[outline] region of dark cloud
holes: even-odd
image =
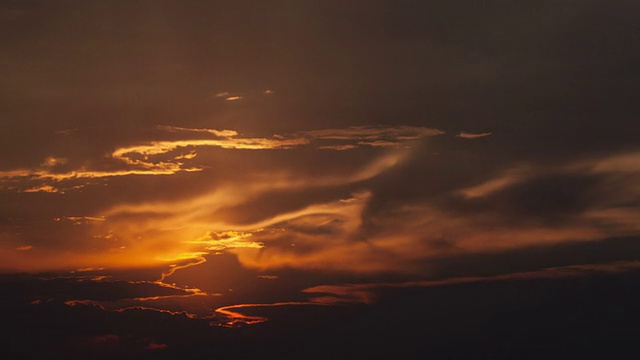
[[[554,358],[562,348],[562,355],[589,357],[632,353],[638,336],[636,325],[638,314],[637,270],[629,269],[625,272],[580,271],[578,276],[517,277],[495,281],[444,283],[429,287],[411,286],[392,286],[379,290],[376,302],[367,305],[335,306],[267,306],[257,307],[273,321],[246,328],[211,327],[208,320],[190,318],[184,315],[137,309],[115,312],[88,305],[69,306],[55,302],[39,304],[13,304],[11,311],[3,312],[9,342],[4,350],[6,355],[16,357],[44,358],[54,351],[70,357],[170,359],[180,358],[195,359],[203,356],[226,357],[271,354],[285,358],[298,357],[321,358],[327,356],[342,358],[379,355],[428,356],[437,358],[468,357],[480,353],[491,354],[492,358],[507,359],[515,354],[535,358]],[[420,326],[421,332],[415,332],[415,326]],[[243,310],[251,315],[251,307]],[[614,307],[611,301],[612,296],[616,299]]]
[[[57,301],[61,302],[75,300],[116,301],[115,300],[139,298],[154,296],[166,296],[189,295],[189,292],[176,288],[166,287],[150,282],[132,282],[120,280],[112,280],[89,276],[63,277],[52,278],[14,275],[3,275],[3,282],[4,293],[8,296],[14,296],[28,302],[39,301],[43,302],[52,301]]]
[[[564,223],[595,207],[603,205],[598,197],[598,192],[604,184],[604,180],[597,176],[577,174],[552,174],[545,176],[538,176],[513,185],[479,199],[464,200],[455,205],[462,211],[472,213],[485,211],[490,212],[497,212],[503,217],[505,222],[532,221],[541,221],[551,226],[555,223]]]

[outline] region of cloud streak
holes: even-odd
[[[391,288],[426,288],[451,286],[468,284],[533,280],[538,279],[564,279],[584,277],[595,274],[611,274],[628,272],[640,269],[640,261],[626,261],[601,264],[592,264],[576,265],[548,268],[526,272],[521,272],[492,276],[461,277],[436,280],[383,283],[337,285],[322,285],[304,289],[304,293],[320,296],[311,300],[318,302],[326,301],[331,302],[337,300],[343,303],[359,303],[370,304],[375,302],[380,290]]]
[[[455,136],[465,139],[473,139],[485,137],[492,135],[492,132],[476,133],[465,132],[461,132],[457,135]]]

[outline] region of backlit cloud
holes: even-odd
[[[612,176],[617,171],[634,172],[634,154],[626,154],[575,161],[549,167],[518,164],[457,188],[453,185],[435,202],[417,198],[400,205],[390,202],[383,207],[386,195],[368,184],[385,173],[389,181],[407,181],[392,176],[408,168],[416,154],[412,147],[398,147],[392,145],[442,133],[433,129],[408,127],[382,128],[363,127],[334,129],[265,138],[241,137],[234,131],[199,128],[161,127],[159,131],[186,134],[200,134],[216,138],[148,142],[119,148],[111,153],[110,158],[121,164],[147,170],[126,170],[158,173],[203,172],[208,162],[195,163],[195,149],[201,149],[205,161],[209,155],[205,149],[250,150],[282,150],[291,151],[329,139],[348,142],[342,145],[360,146],[364,142],[383,143],[381,149],[347,169],[331,168],[317,175],[285,167],[275,171],[245,171],[243,178],[229,178],[186,197],[167,200],[122,201],[102,209],[91,217],[65,215],[55,218],[75,224],[97,225],[87,229],[94,241],[112,242],[113,255],[137,253],[136,262],[145,257],[144,264],[163,264],[169,268],[160,277],[164,279],[179,270],[203,264],[210,255],[223,252],[235,254],[244,267],[264,271],[291,268],[337,270],[367,273],[388,272],[407,273],[422,272],[428,260],[456,254],[493,252],[538,245],[580,241],[593,241],[615,235],[633,235],[639,230],[635,221],[639,211],[621,204],[602,202],[595,197],[592,204],[572,205],[580,199],[566,198],[561,205],[537,204],[532,200],[544,195],[522,199],[523,194],[548,191],[573,181],[589,186],[589,175],[596,174],[604,184],[616,184],[620,186],[598,186],[598,192],[607,192],[609,201],[624,197],[615,188],[636,192],[629,181]],[[304,199],[305,194],[315,194],[313,198],[288,204],[279,194],[296,192]],[[85,266],[106,266],[112,260],[103,255],[101,263],[90,263],[91,256],[87,256]],[[73,179],[62,174],[46,174],[60,181]],[[97,176],[104,173],[75,173],[75,178]],[[398,187],[421,186],[411,181],[397,183]],[[560,215],[566,220],[561,224],[554,224],[553,219]],[[566,197],[574,193],[563,190]],[[581,210],[574,206],[587,206]]]
[[[262,248],[264,244],[252,241],[249,239],[254,235],[251,233],[247,233],[232,231],[227,231],[225,232],[208,232],[204,235],[194,240],[186,241],[184,242],[188,244],[201,244],[206,246],[204,249],[214,251],[221,251],[232,248]]]

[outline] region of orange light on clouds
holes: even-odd
[[[38,192],[57,193],[61,191],[57,188],[47,184],[43,184],[38,186],[24,190],[24,192],[28,193],[33,192]]]
[[[82,226],[82,244],[93,244],[83,249],[43,247],[12,233],[3,256],[11,266],[28,269],[41,268],[108,268],[161,266],[167,269],[158,276],[164,279],[179,270],[203,264],[209,256],[222,252],[234,254],[243,267],[266,271],[287,267],[310,269],[344,270],[363,273],[416,271],[412,264],[420,260],[462,252],[480,253],[545,244],[597,239],[609,235],[605,227],[593,225],[592,220],[611,224],[628,234],[638,232],[637,214],[623,208],[611,208],[583,213],[580,220],[551,228],[543,224],[509,225],[489,213],[455,214],[427,204],[398,207],[384,217],[375,219],[376,232],[368,233],[362,221],[366,210],[375,195],[363,183],[405,165],[416,153],[411,141],[444,134],[438,129],[408,126],[328,128],[267,137],[244,137],[234,130],[219,130],[200,127],[158,126],[155,131],[184,135],[186,139],[137,142],[117,147],[106,155],[115,169],[83,169],[59,173],[53,172],[52,167],[67,160],[47,156],[43,166],[30,170],[7,170],[0,173],[1,180],[16,184],[22,177],[30,179],[50,179],[52,183],[29,187],[25,191],[47,192],[66,181],[107,177],[138,175],[173,175],[179,172],[203,172],[207,163],[195,163],[197,151],[223,149],[236,151],[295,151],[303,147],[349,151],[366,145],[372,153],[348,169],[311,175],[293,168],[263,169],[254,173],[249,165],[243,173],[184,196],[163,199],[145,198],[130,201],[124,199],[96,210],[88,215],[62,214],[54,218],[56,226]],[[520,165],[502,170],[470,186],[452,190],[450,194],[468,200],[485,198],[527,181],[541,173],[586,173],[636,172],[637,152],[586,160],[551,169]],[[273,194],[292,192],[305,193],[340,187],[357,189],[350,196],[338,198],[331,194],[326,199],[303,201],[295,207],[275,209],[245,220],[227,210],[245,207],[252,212],[252,202]],[[23,244],[29,242],[30,251],[17,251]],[[187,138],[196,134],[207,138]]]

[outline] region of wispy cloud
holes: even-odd
[[[363,146],[388,148],[400,146],[406,142],[442,134],[440,130],[423,127],[401,126],[367,126],[306,131],[285,135],[274,135],[270,137],[242,137],[237,131],[227,129],[191,128],[175,126],[161,125],[156,128],[163,133],[200,134],[208,135],[212,138],[189,138],[177,140],[163,140],[139,142],[124,146],[117,147],[104,158],[92,159],[76,169],[72,169],[68,158],[50,156],[44,159],[39,167],[8,170],[0,171],[0,182],[20,180],[21,181],[40,182],[21,189],[13,184],[10,188],[25,192],[56,192],[62,194],[67,190],[81,188],[84,184],[67,187],[61,187],[58,183],[71,180],[109,178],[114,177],[172,175],[182,172],[193,172],[202,171],[206,165],[192,164],[199,148],[218,148],[230,150],[286,150],[312,145],[319,149],[348,150]],[[185,149],[186,153],[175,153],[180,149]]]
[[[222,91],[215,94],[214,97],[225,101],[234,101],[241,100],[247,98],[254,98],[258,96],[273,95],[275,90],[269,89],[263,89],[265,90],[258,91],[240,92]]]
[[[322,285],[304,289],[304,293],[322,295],[310,300],[316,302],[326,302],[330,304],[334,301],[345,303],[374,303],[378,293],[385,288],[425,288],[476,283],[533,280],[538,279],[554,279],[577,278],[595,274],[620,273],[640,269],[640,262],[634,261],[622,261],[610,263],[575,265],[547,268],[533,271],[511,273],[492,276],[459,277],[436,280],[414,281],[391,283],[350,284],[344,285]]]
[[[57,222],[62,221],[66,221],[70,222],[75,225],[87,224],[95,222],[103,222],[106,220],[105,217],[101,216],[65,216],[63,217],[57,217],[53,219],[53,220]]]
[[[382,140],[392,141],[409,140],[413,140],[426,137],[444,134],[441,130],[425,127],[403,126],[353,126],[355,127],[314,130],[301,132],[301,134],[317,139],[340,140],[356,140],[360,141],[367,140],[371,141]]]
[[[455,136],[466,139],[473,139],[477,138],[486,137],[492,135],[492,132],[476,133],[465,132],[461,132],[457,135]]]
[[[169,266],[169,270],[162,273],[159,282],[163,281],[168,277],[174,274],[176,271],[194,266],[197,266],[207,261],[203,256],[209,254],[206,252],[192,252],[188,253],[180,253],[177,257],[171,258],[163,258],[159,260],[168,262],[172,262]],[[182,261],[182,264],[173,263],[173,262]]]
[[[476,198],[486,196],[506,188],[519,182],[525,179],[529,176],[534,173],[533,169],[528,169],[525,167],[516,167],[503,172],[500,174],[482,183],[466,188],[459,190],[458,193],[467,198]]]
[[[25,193],[36,192],[37,192],[57,193],[61,191],[57,188],[47,184],[42,184],[37,186],[30,188],[24,190]]]
[[[268,321],[268,318],[254,315],[245,315],[236,310],[243,309],[250,309],[270,307],[308,306],[319,306],[326,305],[318,302],[279,302],[277,303],[266,303],[244,304],[232,305],[219,308],[215,310],[215,320],[211,321],[210,325],[224,327],[234,327],[242,325],[252,325]]]
[[[225,138],[223,139],[201,139],[170,141],[159,141],[119,148],[112,153],[112,157],[121,159],[127,158],[128,154],[151,155],[156,155],[170,152],[180,147],[217,147],[227,149],[259,150],[270,149],[286,149],[308,144],[309,140],[302,138],[291,138],[287,139],[277,138]]]
[[[356,145],[349,144],[345,144],[343,145],[331,145],[319,146],[318,149],[325,150],[335,150],[340,151],[345,150],[349,150],[353,149],[357,147]]]
[[[209,232],[195,240],[185,241],[186,244],[200,244],[205,245],[206,250],[219,251],[234,248],[260,248],[265,247],[263,243],[252,241],[250,239],[254,234],[250,232],[224,231],[226,232]]]
[[[208,133],[212,134],[216,136],[228,138],[229,137],[233,137],[238,135],[238,132],[234,130],[222,130],[203,128],[189,128],[173,126],[163,125],[159,125],[156,127],[160,130],[170,132],[189,132],[204,133]]]

